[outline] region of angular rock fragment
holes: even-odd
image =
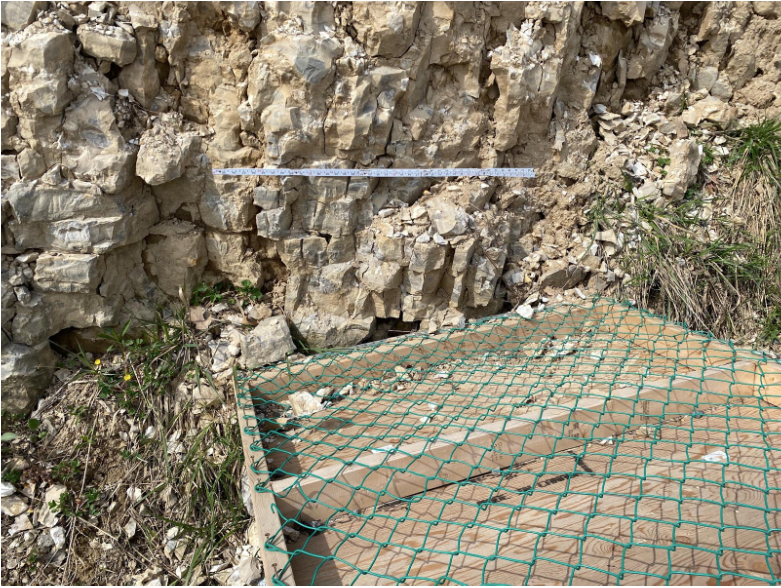
[[[664,195],[674,202],[683,199],[689,186],[696,180],[702,154],[702,147],[693,140],[679,140],[674,143],[670,150],[670,164],[666,169],[667,175],[662,182],[662,190]]]
[[[36,151],[30,148],[26,148],[17,157],[21,177],[26,180],[36,179],[43,175],[46,170],[44,158]]]
[[[33,283],[36,289],[42,291],[95,293],[105,271],[105,262],[101,256],[94,254],[71,254],[43,253],[37,259],[34,279]]]
[[[115,194],[129,185],[134,179],[136,153],[134,148],[125,141],[117,126],[116,119],[110,102],[101,100],[96,95],[91,95],[73,104],[67,111],[62,129],[66,147],[63,150],[62,163],[77,179],[92,182],[108,194]]]
[[[208,229],[205,233],[205,241],[209,263],[208,269],[212,268],[221,276],[225,276],[236,286],[241,286],[245,281],[250,283],[253,287],[260,288],[263,284],[263,269],[258,253],[251,250],[248,246],[248,239],[246,235],[220,232]]]
[[[720,129],[728,129],[736,116],[736,108],[713,96],[710,96],[702,100],[699,100],[690,106],[682,113],[681,117],[686,126],[695,127],[705,121],[713,123]]]
[[[188,299],[206,266],[208,259],[203,229],[185,221],[170,220],[151,227],[146,249],[143,253],[144,262],[147,272],[165,294],[178,298],[180,289]]]
[[[10,49],[10,57],[8,61],[8,70],[12,88],[10,102],[18,116],[32,118],[57,115],[61,114],[73,97],[68,85],[68,80],[73,72],[74,53],[70,35],[64,32],[47,31],[32,35]]]
[[[140,147],[136,163],[136,173],[147,183],[154,186],[169,182],[183,176],[185,163],[199,143],[198,137],[183,135],[176,129],[166,128],[146,132],[140,139]]]
[[[135,38],[120,27],[103,25],[95,23],[87,23],[77,28],[77,35],[83,46],[85,53],[98,59],[112,62],[120,66],[132,63],[136,56],[137,49]]]
[[[1,177],[4,185],[10,185],[10,183],[17,181],[20,177],[20,173],[19,166],[17,162],[17,157],[12,155],[2,155],[1,158],[2,163],[1,166]]]
[[[2,3],[0,10],[2,24],[15,31],[22,29],[33,22],[40,11],[45,10],[48,3],[45,1],[35,1],[17,0]]]
[[[144,108],[150,109],[160,90],[160,80],[156,65],[155,54],[157,35],[156,27],[146,25],[150,24],[135,26],[137,48],[135,60],[122,68],[118,79],[120,88],[127,90]]]
[[[353,15],[353,25],[357,31],[359,38],[366,48],[369,55],[388,57],[401,57],[408,49],[412,43],[419,22],[421,5],[417,2],[394,1],[390,2],[358,2],[354,4]]]
[[[218,3],[221,10],[233,21],[237,23],[240,29],[246,32],[250,32],[255,29],[260,22],[261,18],[260,9],[260,2],[256,1],[221,1]]]
[[[44,390],[48,387],[57,364],[58,358],[51,350],[47,340],[35,346],[28,346],[16,343],[3,343],[1,356],[2,362],[0,373],[2,380],[2,409],[11,413],[21,412],[26,413],[34,407]]]
[[[16,304],[16,313],[12,321],[13,341],[28,345],[36,345],[65,329],[74,327],[81,329],[92,327],[102,327],[115,326],[118,322],[122,305],[121,299],[114,297],[105,298],[96,294],[51,292],[33,292],[28,302]]]
[[[569,265],[557,263],[555,268],[550,269],[541,276],[540,281],[540,289],[548,287],[568,289],[574,287],[584,279],[587,274],[587,269],[579,265]]]
[[[650,81],[665,61],[670,46],[678,29],[679,14],[661,6],[655,16],[651,19],[646,20],[640,33],[640,37],[635,50],[629,59],[626,75],[628,80],[645,79]]]
[[[20,495],[13,495],[11,496],[5,496],[0,499],[0,511],[7,516],[15,517],[24,513],[28,510],[29,507],[26,501]]]
[[[66,252],[99,253],[140,240],[148,234],[149,227],[157,221],[158,213],[154,198],[142,187],[141,180],[137,180],[116,196],[103,195],[99,188],[89,183],[74,181],[54,185],[41,182],[17,182],[5,194],[13,219],[6,224],[13,237],[15,245],[19,250],[39,248]]]
[[[276,316],[261,321],[251,332],[241,334],[241,355],[239,359],[242,367],[250,369],[277,362],[285,358],[289,353],[293,353],[296,349],[287,324],[283,316]]]
[[[202,222],[209,227],[222,231],[235,232],[243,232],[251,229],[254,211],[253,202],[253,185],[245,177],[214,176],[206,178],[204,190],[198,205]]]
[[[618,20],[624,23],[627,27],[643,22],[647,3],[644,1],[601,1],[600,4],[603,16],[611,20]]]

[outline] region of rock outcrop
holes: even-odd
[[[2,270],[3,410],[28,410],[47,383],[56,360],[46,341],[64,329],[96,329],[126,321],[125,305],[151,308],[165,297],[187,296],[201,282],[263,287],[298,334],[314,347],[354,345],[398,323],[432,330],[503,310],[511,299],[552,288],[606,290],[622,280],[610,262],[627,244],[621,230],[599,231],[594,240],[579,234],[580,213],[606,183],[624,187],[626,200],[647,200],[660,206],[683,199],[704,161],[701,141],[744,117],[781,113],[780,18],[774,3],[544,2],[333,2],[89,3],[4,2],[2,8]],[[212,167],[536,167],[539,179],[264,178],[213,176]],[[262,362],[293,345],[281,330],[284,322],[246,332],[242,345]]]

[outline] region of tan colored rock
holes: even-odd
[[[702,147],[693,140],[678,140],[670,147],[670,164],[666,167],[667,175],[662,181],[662,190],[664,195],[674,202],[683,199],[689,186],[694,182],[698,174],[702,153]]]
[[[390,135],[396,106],[406,90],[408,83],[408,76],[402,69],[385,66],[374,68],[365,73],[360,66],[356,67],[354,59],[347,57],[337,61],[337,71],[342,80],[340,91],[329,109],[325,124],[326,141],[337,149],[347,152],[359,150],[357,154],[345,153],[349,158],[359,161],[368,161],[383,154]]]
[[[252,220],[255,210],[253,206],[253,185],[252,180],[245,177],[229,176],[206,176],[204,184],[204,188],[198,205],[201,219],[206,226],[222,231],[235,232],[241,232],[251,230],[252,226]]]
[[[323,125],[326,115],[325,92],[334,79],[334,62],[342,54],[342,47],[336,39],[327,35],[323,37],[305,34],[293,36],[272,33],[264,38],[259,53],[250,66],[247,93],[250,112],[259,121],[264,133],[266,158],[279,164],[284,164],[296,156],[307,156],[324,149]],[[287,95],[274,89],[290,86],[294,90]]]
[[[499,97],[495,105],[496,137],[493,147],[500,152],[519,144],[524,145],[534,136],[546,136],[552,112],[555,96],[558,90],[563,59],[563,50],[572,34],[569,23],[577,23],[583,5],[568,3],[558,35],[553,40],[553,45],[545,44],[550,40],[542,21],[525,20],[519,29],[512,25],[506,32],[506,43],[495,49],[491,58],[490,66],[499,89]]]
[[[629,58],[626,74],[627,80],[644,79],[651,80],[665,61],[669,50],[678,28],[679,14],[661,6],[654,18],[646,20],[640,34],[635,50]]]
[[[149,302],[157,299],[159,292],[144,270],[142,252],[145,246],[144,242],[138,242],[126,246],[113,249],[104,255],[106,269],[101,282],[98,293],[104,297],[121,296],[127,306],[135,296]]]
[[[429,218],[439,234],[444,237],[462,235],[469,229],[469,218],[464,209],[454,204],[447,198],[443,194],[439,196],[426,200],[425,205],[427,209]]]
[[[392,262],[381,262],[377,261],[364,264],[358,273],[358,276],[365,287],[374,292],[383,292],[389,290],[394,290],[400,287],[402,280],[402,268],[398,263]]]
[[[205,180],[202,170],[194,167],[185,167],[184,174],[179,178],[152,187],[152,191],[159,206],[161,218],[165,219],[175,216],[180,219],[195,223],[200,223],[200,212],[198,206],[203,193]]]
[[[736,108],[713,96],[710,96],[702,100],[696,102],[690,106],[682,113],[681,117],[686,126],[695,127],[699,125],[703,122],[710,122],[715,124],[719,129],[728,129],[736,117]]]
[[[352,23],[358,33],[359,40],[365,47],[369,55],[387,57],[401,57],[409,48],[413,41],[420,17],[421,4],[417,2],[398,1],[378,2],[362,2],[353,2],[353,18]]]
[[[137,52],[136,41],[133,36],[120,27],[103,25],[95,23],[88,23],[78,27],[77,34],[85,53],[98,59],[112,62],[120,66],[126,65],[133,62]]]
[[[437,270],[443,268],[447,257],[447,246],[442,246],[432,242],[427,243],[421,242],[415,242],[409,262],[409,267],[411,271],[422,273]]]
[[[0,138],[2,142],[2,149],[4,150],[13,148],[12,139],[17,132],[18,118],[12,109],[9,101],[6,96],[3,96],[2,101],[2,106],[0,109]]]
[[[94,185],[76,181],[53,185],[40,182],[17,182],[6,193],[7,199],[13,219],[6,224],[17,248],[22,249],[34,248],[67,252],[90,253],[101,253],[142,239],[148,234],[149,228],[158,220],[158,211],[154,199],[139,179],[115,196],[106,196]]]
[[[354,233],[357,221],[357,210],[356,199],[364,196],[348,190],[348,180],[341,178],[310,178],[301,188],[297,196],[291,209],[294,217],[300,218],[302,226],[306,231],[342,237]]]
[[[33,284],[36,290],[54,292],[72,292],[95,293],[106,269],[104,260],[101,256],[94,254],[82,254],[42,253],[37,260]]]
[[[247,280],[252,286],[260,288],[263,284],[263,268],[258,253],[249,248],[247,235],[227,233],[211,230],[206,230],[205,235],[205,241],[209,263],[208,269],[212,269],[220,275],[226,277],[236,286],[240,286]]]
[[[4,186],[7,186],[20,179],[20,172],[19,165],[17,162],[17,157],[13,155],[1,155],[1,165],[0,167],[1,175]]]
[[[260,9],[260,2],[256,1],[221,1],[218,3],[221,10],[228,16],[230,20],[236,23],[240,29],[246,32],[250,32],[254,30],[260,22],[261,18]]]
[[[601,1],[600,4],[603,16],[611,20],[617,20],[622,22],[628,27],[638,24],[643,22],[647,3],[644,1]]]
[[[774,19],[781,18],[781,7],[777,2],[767,1],[753,1],[751,4],[755,13],[766,18],[770,18]]]
[[[147,273],[165,294],[179,298],[180,288],[188,299],[206,266],[208,259],[203,229],[187,222],[173,220],[163,222],[151,228],[143,258]]]
[[[289,354],[294,352],[296,348],[291,336],[286,320],[283,316],[275,316],[262,321],[251,331],[241,335],[241,355],[239,360],[243,368],[250,369],[277,362],[282,360]]]
[[[26,500],[20,495],[12,495],[10,496],[3,496],[0,500],[0,512],[7,516],[15,517],[28,511],[29,506]],[[3,406],[5,410],[5,402]]]
[[[45,162],[42,156],[35,150],[28,148],[22,151],[17,157],[20,172],[23,179],[28,180],[39,178],[46,170]]]
[[[569,265],[565,262],[557,261],[548,264],[548,268],[545,273],[541,276],[540,283],[540,288],[542,289],[547,287],[568,289],[578,285],[585,277],[587,272],[584,267],[577,265]]]
[[[262,237],[276,240],[285,238],[292,223],[292,214],[288,208],[276,208],[278,209],[264,210],[257,214],[256,219],[256,223],[258,234]]]
[[[11,48],[8,68],[12,89],[10,101],[17,115],[31,118],[61,114],[72,98],[72,94],[68,87],[68,80],[73,71],[74,53],[70,35],[64,32],[49,31],[35,34],[26,38],[18,45]]]
[[[15,317],[12,322],[13,341],[28,345],[37,345],[57,333],[67,328],[80,328],[116,326],[121,308],[121,298],[104,298],[96,294],[51,292],[33,292],[30,302],[17,304]]]
[[[42,156],[44,165],[46,169],[52,170],[52,175],[56,177],[61,162],[62,146],[62,115],[27,118],[23,117],[19,119],[17,129],[17,137],[13,138],[15,150],[29,146],[34,149]],[[20,142],[20,137],[25,143]]]
[[[4,341],[2,347],[2,366],[0,370],[2,381],[2,410],[11,413],[26,413],[33,408],[42,394],[49,384],[58,361],[57,357],[51,350],[47,340],[33,347]]]
[[[107,194],[115,194],[129,185],[134,177],[136,157],[135,149],[128,145],[118,128],[114,113],[109,101],[101,100],[94,95],[89,95],[75,103],[67,110],[62,128],[65,147],[62,152],[62,165],[66,168],[78,179],[94,183]]]
[[[33,22],[36,18],[39,12],[46,9],[48,3],[44,1],[35,1],[15,0],[17,1],[3,2],[0,8],[1,20],[3,25],[14,31],[22,29]]]
[[[166,128],[146,132],[140,139],[140,149],[138,153],[136,164],[136,174],[142,178],[147,183],[154,186],[166,183],[181,177],[184,172],[185,163],[200,142],[198,137],[190,135],[183,135],[175,129]]]
[[[53,502],[59,504],[61,496],[69,490],[64,484],[51,484],[46,490],[44,494],[43,500],[36,510],[38,523],[44,527],[51,528],[55,527],[58,520],[62,513],[56,512],[49,506]]]
[[[118,79],[120,88],[127,89],[134,98],[146,109],[150,109],[155,98],[158,94],[160,89],[160,81],[155,61],[156,29],[144,26],[136,28],[136,36],[137,50],[135,60],[122,68]]]

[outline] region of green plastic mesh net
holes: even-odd
[[[781,581],[781,407],[781,363],[765,355],[743,350],[613,301],[595,299],[579,305],[551,305],[526,320],[512,313],[429,335],[418,333],[348,350],[328,352],[257,371],[236,373],[239,412],[256,486],[268,515],[261,522],[265,552],[275,562],[265,575],[276,583],[319,584],[777,584]]]

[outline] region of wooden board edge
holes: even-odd
[[[467,342],[477,345],[486,343],[486,336],[494,330],[505,329],[512,329],[517,332],[528,327],[528,335],[541,337],[567,329],[578,329],[586,319],[594,321],[597,325],[606,312],[607,301],[590,307],[569,305],[571,312],[556,314],[557,320],[524,319],[507,315],[490,320],[486,323],[456,331],[448,331],[427,336],[420,339],[410,338],[401,342],[389,340],[368,349],[359,347],[327,365],[317,364],[297,363],[293,366],[298,371],[291,371],[291,365],[270,366],[263,372],[263,380],[247,381],[248,385],[259,391],[253,395],[253,400],[258,401],[263,392],[275,394],[291,379],[305,373],[314,378],[330,375],[342,375],[360,364],[368,367],[377,364],[378,360],[389,356],[404,357],[404,350],[409,351],[408,357],[416,357],[416,361],[424,360],[434,352],[447,347],[456,347]],[[515,317],[521,321],[519,325],[507,326],[502,322]],[[497,333],[495,338],[498,343],[504,340],[502,333]]]
[[[781,408],[781,363],[775,362],[764,362],[756,366],[754,377],[754,393],[762,400],[778,408]]]
[[[722,401],[722,390],[735,388],[750,397],[755,394],[746,387],[754,385],[745,377],[734,378],[734,373],[754,374],[757,362],[746,361],[722,367],[701,368],[675,377],[672,383],[667,377],[647,382],[642,387],[632,386],[619,389],[607,396],[586,398],[572,406],[558,405],[540,410],[539,418],[505,420],[490,422],[471,432],[461,431],[432,440],[420,441],[400,447],[393,453],[369,455],[352,461],[351,465],[330,465],[311,472],[304,478],[292,477],[271,482],[280,510],[291,518],[305,514],[312,519],[323,520],[332,515],[335,508],[358,510],[372,504],[388,502],[484,473],[484,464],[489,469],[500,469],[508,466],[516,458],[510,454],[519,446],[532,455],[543,454],[551,438],[555,438],[563,422],[576,421],[576,415],[588,426],[587,420],[594,420],[592,437],[604,437],[617,434],[630,425],[638,402],[643,402],[643,413],[653,415],[663,406],[671,405],[685,409],[695,406],[689,399],[690,395],[718,396],[717,400]],[[574,430],[573,439],[561,436],[554,445],[556,452],[571,448],[580,443]],[[484,462],[486,452],[480,443],[492,440],[492,448],[501,442],[504,449]],[[481,469],[469,463],[472,447],[480,447]],[[733,375],[732,379],[717,380],[711,376],[719,374]],[[417,472],[407,472],[407,466],[416,462]],[[602,413],[610,413],[613,420],[602,421]],[[396,476],[386,476],[389,471],[397,472]],[[318,502],[309,501],[314,495]]]
[[[280,570],[284,570],[280,579],[285,585],[296,586],[287,550],[284,535],[281,531],[282,523],[279,514],[271,507],[277,507],[273,493],[256,491],[256,486],[267,481],[262,479],[260,475],[253,471],[252,464],[258,462],[262,471],[269,471],[263,452],[252,452],[250,437],[244,430],[243,422],[248,410],[239,405],[238,387],[236,381],[236,374],[234,369],[232,381],[236,401],[237,415],[245,462],[245,466],[249,480],[252,506],[256,524],[256,528],[259,534],[258,541],[261,546],[261,557],[267,584],[270,585],[272,576],[276,575]],[[267,549],[266,545],[271,539],[276,550]]]
[[[614,328],[617,336],[652,352],[673,360],[686,367],[694,368],[704,366],[721,366],[730,362],[747,361],[757,361],[762,358],[751,349],[733,346],[726,342],[701,333],[688,330],[684,327],[659,317],[631,309],[611,310],[605,314],[605,324]]]

